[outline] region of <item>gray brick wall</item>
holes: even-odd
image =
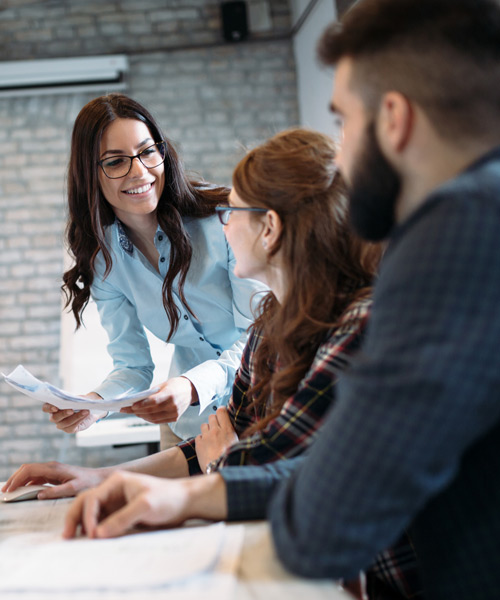
[[[220,0],[109,0],[105,2],[94,0],[3,0],[0,5],[0,55],[5,60],[30,59],[34,57],[82,56],[126,52],[144,52],[181,46],[216,43],[222,40],[220,17]],[[272,34],[283,33],[290,28],[290,14],[288,0],[268,0],[273,26]],[[252,5],[252,0],[247,0],[247,6]]]
[[[27,0],[4,0],[0,14],[0,56],[14,60],[127,51],[131,65],[128,93],[150,108],[173,140],[177,142],[187,167],[212,182],[229,184],[233,167],[243,154],[245,146],[251,146],[279,130],[298,122],[294,59],[290,40],[285,39],[236,44],[216,44],[190,49],[173,49],[197,41],[219,42],[218,2],[197,0],[171,1],[143,0],[139,3],[126,0],[102,3],[79,0],[34,2]],[[71,126],[80,108],[97,93],[88,94],[41,96],[29,98],[0,98],[0,344],[0,371],[7,372],[21,362],[39,377],[58,383],[59,371],[61,302],[60,287],[63,268],[63,233],[65,222],[64,182]],[[0,480],[4,479],[22,462],[58,459],[89,466],[110,464],[142,455],[146,447],[76,449],[73,436],[63,435],[48,423],[38,404],[1,382],[0,387]],[[281,33],[290,25],[287,1],[272,1],[273,33]]]

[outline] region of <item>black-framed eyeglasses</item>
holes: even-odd
[[[222,225],[227,225],[230,215],[232,211],[239,211],[262,212],[268,212],[268,209],[258,207],[243,207],[221,206],[217,206],[215,209],[218,215],[220,221]]]
[[[138,158],[144,167],[151,169],[159,166],[164,162],[166,153],[166,142],[161,141],[146,148],[139,153],[133,156],[123,155],[118,155],[110,156],[98,162],[107,178],[115,179],[125,177],[131,170],[133,159]]]

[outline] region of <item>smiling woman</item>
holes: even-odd
[[[174,147],[145,108],[121,93],[95,98],[81,110],[74,124],[68,178],[69,216],[66,239],[75,264],[65,272],[63,289],[78,326],[82,323],[82,314],[90,299],[94,300],[109,338],[108,351],[113,360],[114,369],[89,395],[110,398],[126,391],[147,389],[152,381],[154,366],[145,329],[175,346],[170,371],[164,374],[158,392],[127,410],[153,423],[173,423],[177,441],[195,434],[210,412],[227,403],[252,317],[250,303],[253,292],[264,287],[255,282],[238,280],[233,273],[234,260],[215,213],[215,205],[227,202],[227,189],[188,179]],[[44,408],[59,429],[72,433],[87,428],[103,415],[97,413],[62,411],[46,404]]]
[[[104,131],[100,145],[99,182],[103,195],[112,207],[117,218],[133,232],[137,231],[137,225],[141,222],[141,228],[146,228],[148,223],[153,232],[146,231],[142,237],[144,246],[148,247],[157,252],[153,242],[157,224],[155,212],[165,185],[164,163],[165,157],[165,141],[154,144],[145,123],[136,120],[119,118],[112,122]],[[149,260],[158,271],[158,260]],[[143,220],[136,221],[139,215],[150,215]],[[130,155],[134,150],[138,154]]]

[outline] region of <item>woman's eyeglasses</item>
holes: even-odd
[[[131,170],[133,159],[138,158],[144,167],[151,169],[159,166],[164,162],[166,153],[166,143],[161,141],[146,148],[139,153],[133,156],[123,155],[117,155],[108,157],[98,162],[107,178],[115,179],[125,177]]]
[[[243,207],[221,206],[217,206],[215,209],[218,215],[220,221],[222,225],[227,225],[232,211],[239,211],[262,212],[268,212],[268,209],[263,208],[251,207]]]

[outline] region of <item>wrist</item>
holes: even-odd
[[[187,518],[200,518],[212,520],[225,520],[227,517],[227,494],[225,481],[220,474],[216,473],[211,475],[205,475],[195,476],[185,481],[187,494],[186,504],[187,514]]]
[[[210,461],[207,465],[205,469],[205,473],[208,474],[206,475],[216,473],[218,470],[219,463],[219,459],[217,457],[217,459]]]
[[[96,485],[100,484],[101,483],[107,479],[116,469],[115,467],[99,467],[101,468],[90,469],[95,472],[99,480],[99,481]]]
[[[198,393],[195,386],[194,385],[187,377],[181,375],[180,377],[184,379],[190,384],[191,392],[191,396],[190,403],[191,405],[200,403],[199,402],[199,398]]]

